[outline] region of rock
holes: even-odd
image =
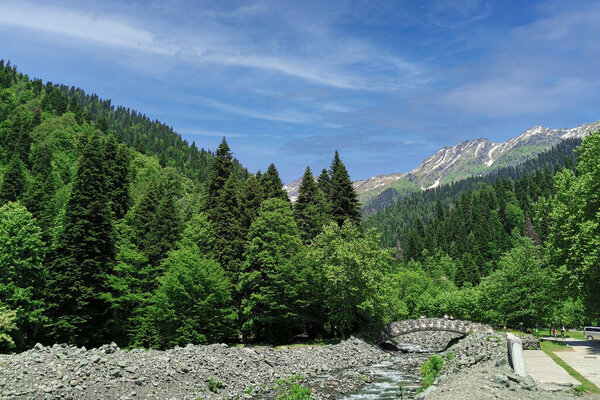
[[[97,355],[93,355],[90,359],[91,362],[95,364],[99,362],[101,358]]]
[[[415,398],[415,400],[423,400],[427,398],[427,396],[428,396],[438,388],[434,385],[433,385],[429,387],[422,392],[418,394]]]
[[[122,376],[122,374],[120,370],[118,369],[113,369],[109,371],[109,375],[112,377],[117,378]]]
[[[507,376],[502,374],[495,374],[493,378],[494,382],[495,382],[504,386],[508,387],[511,385]]]
[[[535,389],[536,385],[535,379],[528,375],[524,377],[520,384],[524,389],[531,390]]]
[[[34,350],[39,351],[40,351],[44,350],[44,346],[40,343],[36,343],[34,347]]]

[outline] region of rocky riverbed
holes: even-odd
[[[318,381],[323,382],[323,397],[355,390],[368,378],[357,372],[339,375],[338,371],[361,368],[391,358],[390,354],[360,339],[352,338],[335,345],[291,347],[229,347],[225,345],[190,346],[163,351],[138,350],[123,351],[113,344],[94,349],[87,349],[64,345],[45,347],[41,345],[23,353],[11,355],[0,355],[0,398],[31,399],[199,399],[256,398],[268,393],[278,379],[284,379],[299,374],[309,380],[315,380],[314,389],[319,391]]]
[[[279,380],[285,380],[295,376],[298,382],[311,389],[313,399],[365,399],[412,398],[419,381],[419,366],[432,355],[418,352],[422,347],[413,347],[414,353],[391,353],[357,338],[352,338],[338,344],[321,346],[261,347],[232,347],[222,344],[199,346],[191,345],[164,351],[138,349],[125,351],[112,344],[90,349],[58,344],[50,347],[40,345],[20,354],[0,355],[0,399],[118,399],[123,400],[146,399],[225,399],[276,398],[278,394],[274,388]],[[431,388],[416,397],[424,400],[477,399],[575,399],[568,387],[542,388],[530,377],[522,378],[515,375],[508,364],[505,334],[490,332],[469,334],[442,354],[446,359],[442,373]],[[411,342],[419,343],[418,335],[411,335]],[[432,333],[422,332],[425,338]]]

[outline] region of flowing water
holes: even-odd
[[[367,370],[371,378],[372,382],[365,385],[357,392],[341,397],[345,400],[399,399],[409,399],[413,397],[415,391],[419,386],[410,378],[406,372],[399,368],[397,364],[393,361],[386,361],[370,366]]]

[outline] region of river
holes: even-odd
[[[408,399],[414,397],[414,392],[420,386],[416,382],[415,371],[410,372],[405,370],[406,359],[407,355],[399,355],[390,360],[379,363],[366,368],[366,372],[371,376],[371,382],[366,384],[356,392],[347,395],[341,398],[347,400],[398,399]]]

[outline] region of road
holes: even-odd
[[[575,378],[570,375],[549,356],[541,350],[525,350],[524,355],[527,371],[536,381],[541,383],[545,386],[557,384],[562,385],[570,384],[577,387],[580,383]]]
[[[592,340],[592,341],[572,339],[568,339],[564,342],[574,350],[571,352],[556,352],[555,354],[582,375],[597,386],[600,387],[600,341]]]

